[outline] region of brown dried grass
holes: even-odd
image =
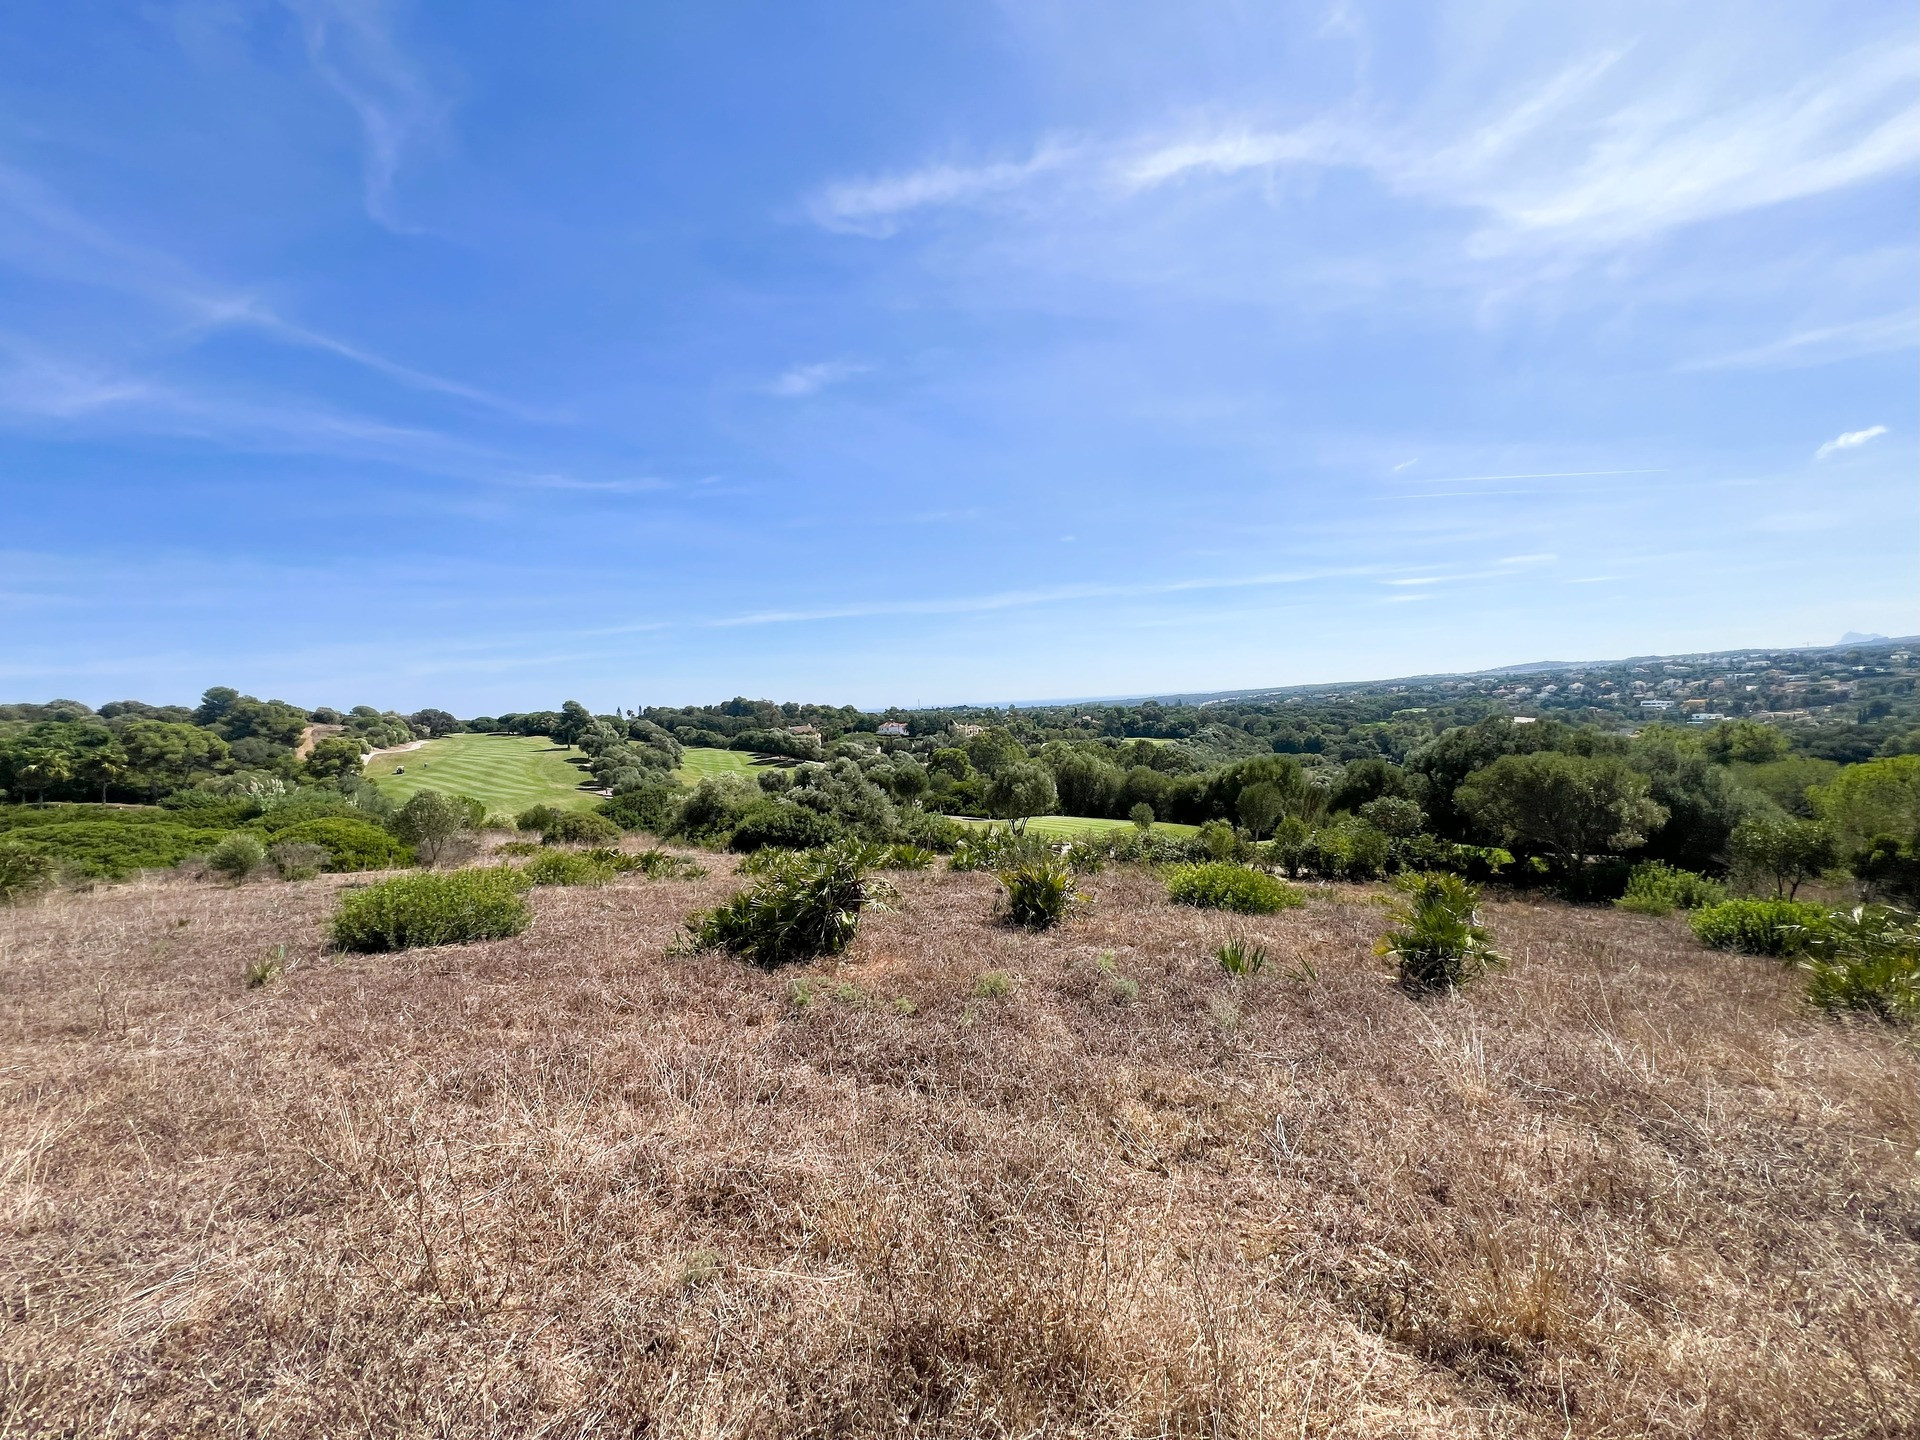
[[[1490,923],[1512,966],[1455,999],[1412,1001],[1369,952],[1384,919],[1363,889],[1322,890],[1307,910],[1248,922],[1170,905],[1151,876],[1113,871],[1090,883],[1097,901],[1060,930],[1031,935],[995,924],[988,877],[906,873],[899,912],[871,918],[846,963],[768,974],[722,957],[667,954],[681,919],[734,887],[724,860],[706,880],[535,892],[536,926],[515,940],[373,958],[327,955],[321,927],[339,880],[217,888],[157,879],[0,914],[0,1234],[0,1433],[341,1435],[1866,1436],[1917,1430],[1914,1055],[1888,1032],[1810,1017],[1777,966],[1699,951],[1679,923],[1554,905],[1495,904]],[[1224,978],[1209,953],[1230,932],[1260,938],[1277,964],[1253,983]],[[250,991],[247,963],[284,944],[286,975]],[[1013,978],[1008,995],[975,990],[986,970]]]

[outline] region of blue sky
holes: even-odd
[[[1831,643],[1845,629],[1913,633],[1920,573],[1920,27],[1909,3],[1640,5],[599,4],[18,0],[0,20],[0,689],[7,698],[183,699],[216,682],[312,704],[442,705],[469,714],[583,699],[597,708],[754,695],[880,705],[1224,688],[1755,644]]]

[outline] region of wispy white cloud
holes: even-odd
[[[561,474],[543,473],[530,475],[502,477],[504,483],[532,488],[620,494],[652,493],[672,489],[672,482],[656,477],[646,477],[611,479],[587,479]]]
[[[1127,191],[1144,190],[1193,175],[1231,176],[1246,171],[1295,164],[1330,165],[1366,163],[1374,148],[1363,134],[1337,123],[1317,122],[1293,131],[1267,132],[1244,128],[1188,137],[1146,147],[1141,154],[1110,161],[1113,178]]]
[[[0,424],[37,428],[67,427],[84,422],[90,431],[192,439],[242,451],[325,455],[404,466],[425,473],[489,481],[510,481],[517,473],[510,456],[424,426],[394,424],[304,400],[261,399],[200,384],[178,385],[108,364],[48,352],[13,337],[0,335]]]
[[[1321,580],[1361,577],[1373,574],[1373,567],[1344,567],[1306,571],[1139,583],[1085,583],[942,598],[875,601],[805,610],[763,611],[710,620],[708,625],[724,628],[885,616],[981,613],[1082,600],[1166,596],[1195,592],[1226,591],[1295,585]]]
[[[1920,346],[1920,315],[1904,313],[1837,325],[1800,330],[1766,344],[1691,360],[1676,367],[1683,372],[1725,369],[1786,369],[1824,364],[1855,357]]]
[[[315,72],[357,115],[365,140],[364,199],[368,215],[386,228],[410,234],[417,229],[399,219],[394,194],[396,178],[409,152],[444,123],[446,107],[403,55],[392,33],[390,6],[383,0],[284,0],[301,21],[307,53]]]
[[[888,179],[830,185],[811,207],[816,220],[832,229],[887,236],[915,209],[972,205],[1036,187],[1082,186],[1113,203],[1146,197],[1178,182],[1224,181],[1293,168],[1352,168],[1372,174],[1391,193],[1485,217],[1471,248],[1485,255],[1531,239],[1583,247],[1639,241],[1679,226],[1832,192],[1920,164],[1920,48],[1902,42],[1860,50],[1788,86],[1715,87],[1686,66],[1630,66],[1622,49],[1586,57],[1478,113],[1419,112],[1391,121],[1346,104],[1290,128],[1243,122],[1205,126],[1170,135],[1042,148],[1031,161],[964,168],[940,164]]]
[[[1861,430],[1845,432],[1820,446],[1813,457],[1817,460],[1822,460],[1837,452],[1857,448],[1888,432],[1888,428],[1883,425],[1875,425]]]
[[[1781,91],[1764,91],[1740,103],[1696,85],[1684,72],[1665,90],[1594,96],[1596,103],[1563,133],[1533,151],[1530,164],[1497,170],[1440,165],[1434,176],[1459,179],[1477,190],[1483,203],[1519,231],[1551,231],[1598,243],[1636,239],[1679,225],[1831,192],[1913,166],[1920,158],[1920,99],[1916,96],[1920,51],[1909,44],[1860,51]]]
[[[224,330],[248,330],[288,346],[328,354],[412,389],[446,395],[526,420],[552,420],[552,416],[480,388],[390,358],[329,333],[285,318],[256,294],[210,281],[171,254],[127,241],[80,214],[34,177],[0,162],[0,267],[135,297],[158,311],[148,340],[174,342]],[[138,324],[139,317],[124,313],[121,320]]]
[[[816,222],[829,230],[876,237],[894,234],[905,215],[933,207],[978,203],[1019,190],[1042,176],[1061,170],[1076,156],[1074,148],[1050,142],[1024,161],[1006,161],[970,166],[941,162],[893,175],[847,180],[830,184],[816,194],[806,207]]]
[[[871,365],[844,361],[829,361],[795,367],[781,374],[767,387],[769,393],[784,398],[802,398],[813,395],[830,386],[871,370]]]
[[[16,337],[0,334],[0,352],[7,362],[0,366],[0,413],[67,421],[101,409],[151,398],[154,388],[145,380],[97,365],[67,360],[44,353]]]

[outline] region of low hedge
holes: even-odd
[[[1300,891],[1261,871],[1227,861],[1179,867],[1168,876],[1168,887],[1171,900],[1181,904],[1253,914],[1268,914],[1304,905],[1305,898]]]
[[[414,851],[383,828],[365,820],[344,816],[332,816],[302,821],[265,832],[268,844],[299,843],[318,845],[327,853],[326,869],[333,872],[349,872],[401,868],[415,864]]]
[[[790,850],[807,850],[825,847],[845,837],[842,826],[833,818],[790,801],[769,799],[754,802],[742,814],[728,843],[735,852],[750,853],[766,848]]]
[[[533,886],[602,886],[614,880],[620,871],[602,852],[547,848],[530,860],[520,873]]]
[[[22,846],[0,841],[0,905],[18,904],[31,899],[54,883],[56,864],[49,856]]]
[[[173,867],[192,856],[209,852],[229,833],[221,829],[205,829],[172,821],[123,821],[112,819],[80,819],[35,826],[15,826],[7,831],[8,841],[46,856],[64,868],[91,879],[123,879],[141,870]]]
[[[342,895],[331,922],[331,941],[342,950],[378,952],[508,937],[524,932],[533,916],[524,896],[528,881],[508,866],[401,876]]]
[[[1802,953],[1809,939],[1823,932],[1831,912],[1824,905],[1775,899],[1736,899],[1694,910],[1689,920],[1695,936],[1708,947],[1757,955],[1785,957]]]
[[[1676,909],[1696,910],[1724,902],[1726,897],[1725,887],[1703,876],[1658,862],[1648,862],[1633,867],[1622,896],[1613,903],[1619,908],[1648,915],[1666,916]]]

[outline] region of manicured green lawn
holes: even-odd
[[[1051,815],[1032,817],[1026,826],[1030,833],[1054,838],[1070,840],[1132,827],[1129,820]],[[1167,822],[1156,822],[1154,828],[1156,833],[1172,837],[1187,837],[1197,833],[1198,827]],[[950,817],[966,825],[983,825],[989,822],[967,817]]]
[[[399,801],[424,788],[469,796],[484,803],[489,812],[512,815],[540,803],[587,809],[599,798],[594,792],[579,788],[592,777],[564,757],[580,753],[564,749],[547,738],[459,734],[427,742],[417,749],[376,756],[369,760],[364,773],[383,791]]]
[[[707,777],[728,774],[753,774],[767,767],[766,758],[740,751],[697,747],[684,749],[681,764],[677,773],[684,784],[693,785]]]

